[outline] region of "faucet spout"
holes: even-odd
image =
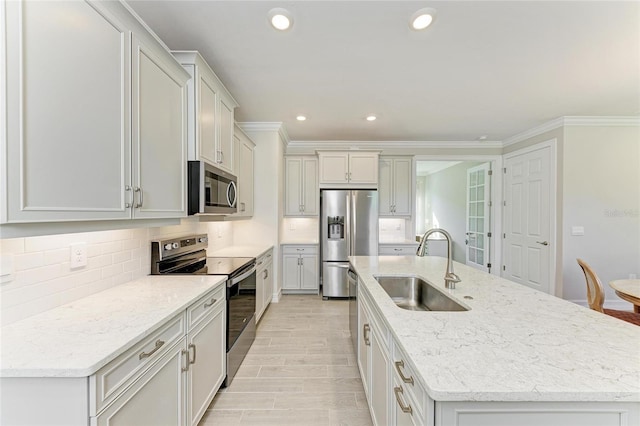
[[[444,279],[445,279],[445,287],[449,289],[455,289],[455,283],[462,281],[453,271],[452,252],[452,237],[448,232],[440,228],[433,228],[425,232],[417,249],[416,255],[422,257],[425,255],[427,241],[430,236],[435,233],[442,233],[447,241],[447,267]]]

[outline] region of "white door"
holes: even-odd
[[[467,191],[466,214],[466,264],[489,273],[490,258],[489,254],[490,218],[490,163],[485,163],[467,170]]]
[[[505,203],[504,216],[505,220],[503,252],[504,256],[503,277],[547,293],[550,293],[550,266],[551,262],[550,237],[551,198],[550,175],[551,148],[547,146],[542,148],[505,159]]]

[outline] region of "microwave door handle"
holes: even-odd
[[[199,169],[199,206],[199,213],[205,213],[205,194],[206,190],[205,173],[205,165],[201,161]]]
[[[228,205],[231,207],[235,207],[237,199],[237,189],[236,185],[234,181],[230,181],[230,182],[227,188],[227,192],[226,194]],[[231,200],[231,189],[233,189],[233,200]]]

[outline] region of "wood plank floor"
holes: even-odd
[[[271,304],[258,325],[256,339],[230,387],[219,392],[209,407],[199,425],[321,425],[368,426],[372,424],[349,333],[348,314],[348,302],[343,300],[323,301],[320,296],[284,295],[279,303]]]

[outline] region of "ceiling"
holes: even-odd
[[[241,105],[236,112],[236,121],[283,122],[292,141],[473,141],[486,134],[488,141],[499,141],[561,116],[640,116],[640,1],[433,1],[211,1],[129,0],[129,4],[172,50],[198,50]],[[423,33],[408,28],[409,16],[427,5],[438,10],[434,23]],[[276,32],[267,21],[268,12],[274,7],[284,7],[292,13],[295,25],[287,32]],[[363,118],[371,112],[379,119],[370,123]],[[309,118],[304,122],[295,121],[299,113]]]

